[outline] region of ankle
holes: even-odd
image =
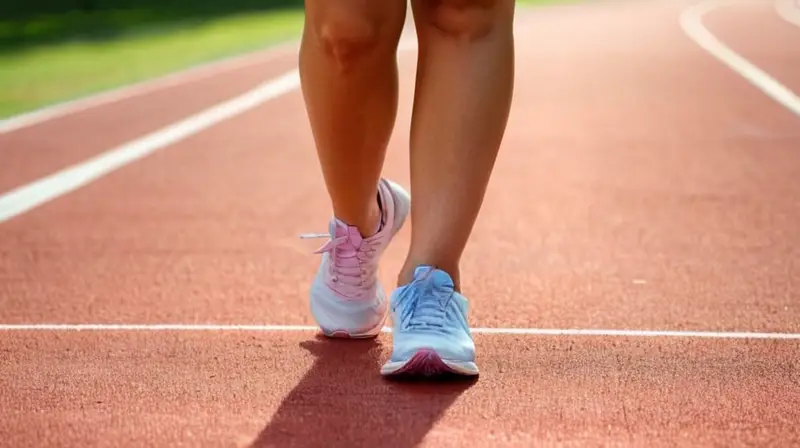
[[[382,211],[376,202],[370,208],[363,221],[359,224],[356,225],[362,237],[367,238],[373,236],[382,229]]]
[[[446,272],[452,279],[455,287],[455,291],[461,292],[460,281],[460,269],[457,262],[453,263],[424,261],[422,258],[416,261],[407,260],[397,277],[397,288],[409,284],[413,280],[414,270],[420,266],[432,266],[439,270]]]
[[[356,213],[341,212],[335,214],[336,218],[350,226],[353,226],[357,228],[362,237],[367,238],[376,234],[382,227],[382,222],[383,212],[377,200],[370,203],[366,210]]]

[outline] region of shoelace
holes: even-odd
[[[348,235],[332,238],[330,234],[313,233],[300,235],[302,239],[319,238],[329,238],[327,242],[313,253],[317,254],[328,253],[330,256],[329,271],[332,281],[337,284],[337,289],[344,295],[355,298],[361,298],[371,285],[365,282],[365,276],[369,273],[364,265],[374,255],[375,250],[370,244],[368,240],[362,240],[360,248],[356,248],[350,241]]]
[[[417,285],[404,291],[398,302],[398,307],[402,310],[399,318],[402,328],[406,330],[424,330],[438,332],[443,331],[446,314],[446,305],[451,294],[449,291],[443,291],[435,289],[431,278],[428,276],[414,281]]]

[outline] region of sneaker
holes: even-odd
[[[475,345],[467,322],[468,312],[468,301],[464,296],[455,291],[453,279],[444,271],[428,266],[420,266],[415,271],[413,281],[399,288],[391,296],[391,307],[393,348],[390,360],[382,366],[381,375],[418,375],[429,376],[448,373],[460,375],[475,376],[479,373],[475,360]]]
[[[408,215],[410,207],[410,195],[399,185],[382,178],[378,186],[378,198],[382,213],[380,228],[376,234],[366,238],[362,237],[357,227],[348,225],[335,217],[329,223],[329,234],[316,235],[330,238],[328,242],[315,252],[323,256],[310,290],[310,311],[324,334],[329,337],[350,338],[365,338],[377,336],[381,332],[388,313],[388,304],[384,290],[378,278],[378,261],[393,237],[402,227]]]

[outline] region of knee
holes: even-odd
[[[428,25],[449,36],[471,40],[481,38],[499,27],[511,27],[513,18],[514,0],[417,0],[425,12],[423,15]]]
[[[318,36],[325,53],[336,59],[340,66],[348,66],[376,49],[379,43],[379,25],[369,18],[353,14],[337,17],[335,16],[322,21],[318,29]]]
[[[381,53],[393,53],[392,44],[396,45],[400,33],[399,29],[393,33],[393,28],[402,28],[393,25],[389,19],[371,11],[369,6],[355,6],[348,2],[331,1],[310,17],[309,24],[314,37],[325,55],[334,59],[337,65],[341,70],[346,71],[361,61]]]

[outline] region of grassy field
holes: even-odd
[[[131,9],[60,13],[17,19],[0,19],[0,118],[5,118],[44,106],[172,72],[189,66],[255,50],[298,36],[302,26],[303,10],[300,6],[286,7],[282,6],[263,9],[220,12],[192,16],[176,11],[160,11]],[[541,4],[564,0],[519,0],[519,4]]]
[[[206,20],[181,22],[134,27],[110,38],[82,38],[78,37],[15,49],[0,48],[0,117],[4,118],[49,104],[64,101],[171,72],[193,65],[236,54],[252,51],[295,36],[301,28],[303,15],[301,10],[270,10],[261,12],[244,13]]]

